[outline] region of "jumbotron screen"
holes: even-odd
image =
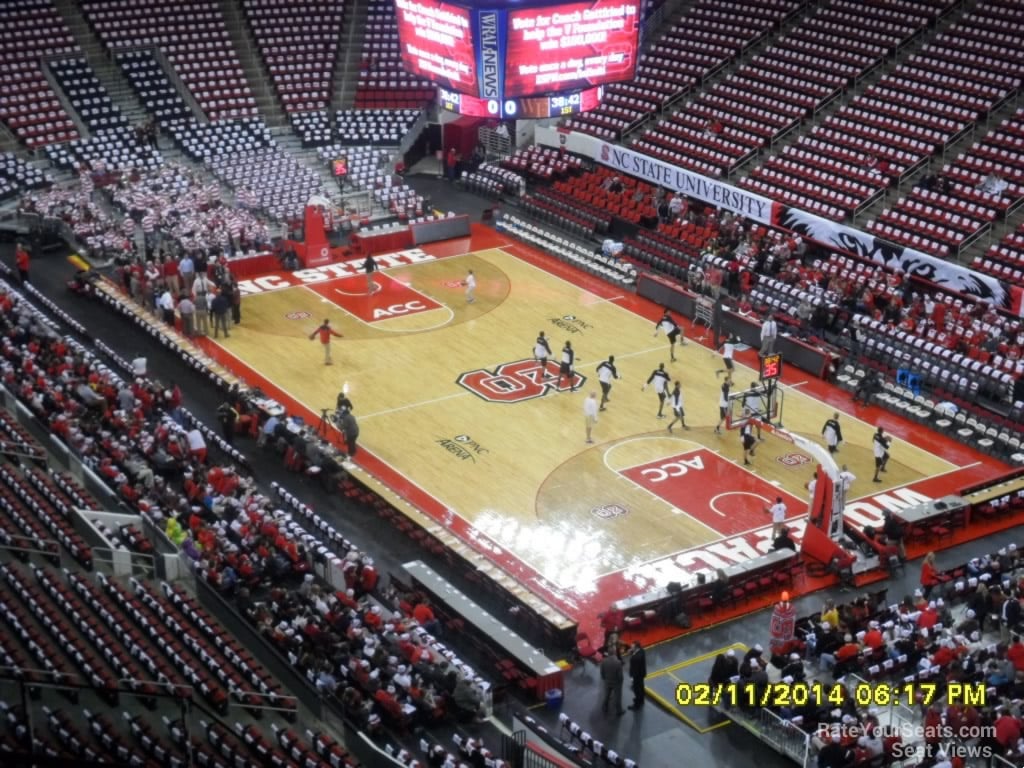
[[[545,0],[465,0],[465,4],[442,3],[435,0],[395,0],[401,53],[407,69],[440,84],[444,90],[468,96],[464,107],[483,99],[490,115],[521,116],[546,111],[536,105],[516,104],[517,100],[574,93],[585,94],[584,98],[575,98],[565,111],[582,111],[583,104],[592,102],[596,86],[632,79],[636,69],[641,21],[640,0],[593,0],[545,4]],[[445,107],[457,100],[441,97]]]
[[[410,71],[447,87],[468,92],[477,92],[477,79],[470,9],[431,0],[395,0],[401,54],[404,65]]]
[[[555,6],[508,11],[508,17],[504,93],[505,98],[528,96],[555,91],[580,89],[633,78],[636,65],[639,19],[638,3],[619,0],[595,0]]]

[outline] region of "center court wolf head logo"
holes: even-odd
[[[804,454],[796,452],[792,452],[776,457],[778,462],[791,467],[804,465],[812,463],[812,459]]]
[[[571,383],[567,377],[558,380],[558,365],[550,361],[546,371],[542,370],[539,363],[531,358],[502,364],[493,370],[479,369],[461,374],[457,380],[458,384],[484,400],[497,403],[515,403],[540,397],[553,392],[565,392],[573,388],[579,388],[587,381],[586,377],[579,373],[574,373]]]

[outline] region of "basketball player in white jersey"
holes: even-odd
[[[535,343],[533,351],[533,356],[538,363],[542,373],[542,378],[554,378],[554,376],[548,374],[546,369],[548,358],[552,355],[552,351],[543,331],[540,331]]]
[[[653,383],[654,388],[659,400],[659,407],[657,417],[659,419],[664,419],[663,409],[668,392],[670,380],[670,376],[665,369],[664,363],[660,363],[658,368],[652,372],[646,382],[642,387],[642,391],[646,390],[647,386]]]
[[[610,356],[607,360],[600,363],[597,368],[598,377],[602,391],[602,395],[599,410],[602,411],[606,410],[605,406],[610,401],[609,397],[612,385],[612,380],[620,378],[614,363],[614,356]]]
[[[682,335],[682,331],[680,327],[672,317],[667,308],[656,324],[654,336],[657,337],[660,330],[665,332],[670,344],[670,358],[672,362],[676,361],[674,354],[675,345]],[[684,336],[681,341],[681,345],[686,344]]]
[[[673,419],[668,425],[667,429],[671,434],[673,425],[678,421],[685,431],[691,429],[685,423],[684,400],[681,390],[681,385],[679,381],[675,381],[673,389],[669,397],[669,401],[673,412]]]
[[[722,361],[725,368],[716,370],[716,377],[724,373],[730,378],[734,369],[734,359],[736,340],[734,336],[728,336],[722,346]]]

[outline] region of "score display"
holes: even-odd
[[[478,87],[470,9],[431,0],[395,0],[396,15],[399,32],[401,58],[406,68],[410,71],[447,87],[474,93]]]
[[[589,0],[544,4],[544,0],[465,0],[466,6],[432,0],[395,0],[401,56],[406,69],[441,85],[441,106],[464,114],[491,117],[556,117],[593,109],[599,102],[601,85],[633,78],[637,63],[641,22],[640,0]]]
[[[783,362],[782,353],[773,353],[760,356],[760,379],[763,381],[773,381],[778,379],[782,375]]]
[[[504,96],[508,98],[555,91],[578,89],[632,78],[635,72],[639,23],[639,9],[636,0],[618,1],[599,0],[562,5],[508,11],[508,17],[504,83]]]
[[[482,99],[441,88],[438,89],[440,104],[443,109],[460,114],[475,117],[506,119],[539,119],[576,114],[594,109],[600,104],[603,96],[603,85],[581,91],[517,99]]]

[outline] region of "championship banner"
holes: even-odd
[[[1022,315],[1022,288],[1011,286],[998,279],[945,260],[888,241],[849,226],[823,218],[796,208],[785,207],[777,224],[821,245],[839,249],[890,268],[902,270],[908,277],[915,277],[930,281],[945,289],[987,300],[997,307],[1012,312],[1016,315]]]
[[[773,209],[780,206],[768,198],[715,179],[698,174],[624,147],[582,133],[538,127],[535,132],[536,143],[557,148],[564,146],[566,150],[587,156],[606,166],[690,197],[736,213],[763,224],[773,224]]]

